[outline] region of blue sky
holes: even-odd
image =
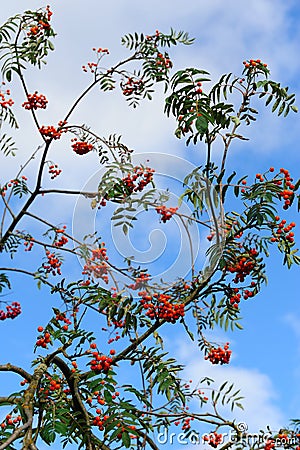
[[[29,69],[27,75],[29,90],[43,92],[49,100],[49,108],[41,113],[44,124],[57,123],[65,113],[67,107],[86,85],[89,76],[81,72],[81,66],[92,58],[91,47],[108,47],[111,53],[106,64],[111,65],[127,54],[120,44],[120,38],[123,34],[136,31],[149,34],[156,30],[167,31],[172,28],[189,32],[196,40],[193,46],[174,48],[171,53],[175,62],[175,69],[194,66],[208,70],[215,78],[228,71],[240,74],[243,59],[259,58],[268,63],[273,77],[300,97],[299,72],[300,6],[298,1],[256,0],[247,3],[234,0],[193,1],[188,4],[178,0],[161,2],[113,1],[102,4],[98,1],[75,2],[54,0],[51,5],[54,12],[53,23],[58,35],[55,41],[56,50],[49,58],[48,65],[40,72]],[[164,331],[167,348],[187,363],[186,376],[195,380],[204,374],[221,381],[227,378],[233,379],[245,397],[245,412],[238,415],[255,431],[269,424],[273,427],[288,424],[289,418],[300,417],[300,395],[298,389],[300,378],[300,314],[298,286],[299,267],[293,267],[290,271],[282,268],[281,258],[274,252],[267,263],[269,284],[255,299],[242,303],[242,311],[244,331],[225,336],[222,331],[216,331],[221,341],[231,340],[233,353],[232,363],[227,367],[211,367],[203,358],[200,352],[186,343],[183,332],[172,335],[173,329]],[[105,136],[114,131],[122,135],[125,143],[139,154],[163,153],[182,158],[197,165],[201,159],[201,149],[188,148],[173,136],[174,122],[163,115],[163,93],[159,89],[152,102],[145,102],[135,111],[129,110],[121,94],[108,95],[96,92],[88,97],[73,117],[74,123],[87,123]],[[267,111],[263,111],[257,123],[245,131],[250,141],[233,146],[230,156],[230,168],[238,169],[239,174],[262,172],[272,166],[290,169],[295,179],[299,178],[299,115],[290,115],[287,119],[279,118]],[[7,299],[21,301],[24,312],[15,322],[1,322],[1,341],[7,343],[2,350],[1,362],[9,361],[29,368],[32,346],[35,341],[37,324],[46,324],[54,297],[49,297],[45,288],[39,293],[29,280],[19,277],[14,279],[13,292]],[[69,150],[67,140],[55,146],[52,158],[63,167],[62,187],[95,186],[99,172],[96,156],[80,160]],[[104,233],[107,227],[89,211],[88,205],[76,206],[76,199],[70,199],[66,202],[48,197],[47,202],[39,201],[32,211],[41,211],[55,223],[66,222],[71,227],[73,210],[79,219],[75,231],[79,233],[86,223],[80,218],[85,214],[99,225],[99,234]],[[38,146],[39,138],[32,126],[26,111],[20,111],[19,118],[21,126],[15,137],[19,150],[17,158],[1,162],[1,183],[4,176],[13,177],[17,166]],[[151,238],[160,239],[163,247],[165,233],[169,252],[178,229],[164,228],[155,223],[155,229],[161,229]],[[1,23],[9,16],[22,11],[18,0],[12,0],[1,5]],[[147,224],[147,239],[141,241],[142,229],[138,234],[134,246],[149,258],[148,236],[153,222]],[[20,87],[16,85],[12,89],[16,104],[24,101]],[[158,168],[165,177],[170,167],[164,160],[158,164]],[[43,5],[38,0],[28,0],[25,8],[36,8]],[[180,180],[179,163],[172,164],[175,176]],[[121,236],[113,234],[118,246],[122,247]],[[12,383],[5,375],[1,374],[8,389]],[[79,264],[71,267],[75,277],[80,269]],[[297,222],[297,215],[294,209],[288,217]],[[26,175],[34,174],[34,164]],[[175,258],[171,251],[167,258]],[[61,186],[57,180],[54,187]],[[35,263],[29,259],[28,265]]]

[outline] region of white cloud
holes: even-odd
[[[269,425],[273,431],[288,423],[288,419],[276,403],[279,397],[278,393],[273,386],[271,378],[267,375],[254,368],[246,368],[234,366],[234,360],[227,366],[221,366],[213,365],[209,362],[204,360],[201,352],[196,348],[183,341],[179,341],[177,347],[177,354],[180,355],[179,359],[184,361],[186,367],[184,372],[186,379],[192,379],[194,383],[207,376],[215,380],[215,386],[217,387],[227,380],[234,383],[234,387],[241,390],[240,395],[245,397],[241,402],[244,408],[244,412],[237,407],[231,414],[230,408],[226,409],[224,408],[220,409],[229,420],[235,418],[237,422],[243,422],[247,424],[250,432],[255,433]]]

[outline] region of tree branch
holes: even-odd
[[[32,375],[23,369],[17,366],[15,366],[9,363],[8,363],[4,365],[0,365],[0,372],[3,371],[7,371],[16,373],[20,375],[29,382],[31,382],[32,378]]]

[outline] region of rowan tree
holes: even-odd
[[[1,211],[0,248],[3,259],[0,270],[1,320],[13,320],[17,330],[22,319],[22,305],[16,300],[7,302],[4,296],[17,276],[25,276],[60,300],[61,308],[53,307],[53,314],[47,323],[40,323],[38,305],[35,318],[36,340],[33,344],[35,355],[30,372],[19,366],[17,355],[12,355],[12,363],[1,362],[0,371],[19,374],[21,378],[18,390],[0,398],[0,404],[11,409],[1,423],[0,448],[38,449],[41,443],[89,449],[138,448],[158,448],[155,437],[162,429],[177,426],[188,437],[203,423],[212,430],[203,440],[213,448],[242,448],[248,445],[244,432],[232,417],[235,408],[242,408],[242,396],[229,380],[218,386],[205,376],[195,385],[182,377],[183,365],[163,348],[161,329],[184,329],[191,345],[199,346],[199,355],[213,364],[229,364],[231,355],[230,342],[211,342],[206,333],[216,327],[240,331],[243,302],[256,296],[266,283],[266,262],[271,246],[280,252],[287,267],[300,262],[294,240],[295,223],[285,219],[288,210],[299,207],[299,183],[287,167],[271,168],[256,174],[238,175],[227,170],[231,147],[238,141],[246,141],[245,131],[257,119],[259,107],[266,106],[281,117],[297,111],[294,95],[271,78],[268,64],[258,59],[244,60],[239,77],[229,73],[212,83],[209,71],[192,67],[174,71],[170,54],[174,45],[190,45],[194,41],[184,32],[156,30],[152,35],[130,34],[122,37],[122,43],[128,50],[128,58],[104,68],[109,49],[93,48],[93,59],[81,68],[87,75],[87,86],[56,124],[43,124],[43,110],[51,107],[51,98],[47,98],[47,85],[42,93],[29,89],[25,71],[30,65],[40,69],[53,49],[54,33],[51,8],[47,7],[36,11],[26,11],[7,20],[0,29],[1,70],[3,79],[0,97],[2,167],[17,152],[13,139],[14,128],[18,127],[18,111],[25,108],[32,117],[32,133],[39,132],[40,144],[27,161],[23,162],[13,179],[6,180],[4,170],[1,176]],[[156,187],[156,172],[150,161],[133,164],[134,151],[116,134],[104,136],[98,131],[72,121],[73,113],[92,90],[101,100],[101,93],[119,90],[131,107],[136,108],[140,102],[150,100],[157,85],[163,85],[165,93],[165,113],[176,120],[175,137],[199,149],[199,165],[185,176],[179,201],[173,204],[169,190],[163,192]],[[123,264],[115,263],[109,249],[97,232],[77,239],[69,225],[72,211],[66,212],[59,223],[51,223],[42,215],[31,212],[37,201],[46,203],[51,194],[61,199],[71,196],[83,196],[100,215],[110,208],[112,223],[125,234],[134,233],[137,210],[154,211],[166,229],[175,218],[181,221],[189,240],[189,247],[182,250],[191,257],[190,272],[172,280],[154,280],[149,270],[127,255]],[[102,172],[96,191],[85,191],[76,185],[76,178],[68,189],[59,185],[64,174],[54,160],[57,146],[60,142],[78,157],[78,163],[96,153]],[[299,449],[296,428],[282,431],[257,444],[255,448],[275,448],[279,441],[287,448]],[[208,246],[206,263],[195,258],[191,227],[206,231]],[[19,84],[24,90],[24,103],[14,104],[14,89]],[[222,432],[232,430],[236,442],[224,442]],[[38,161],[35,177],[27,178],[28,167]],[[223,147],[219,163],[214,156],[213,146]],[[96,328],[90,331],[88,322],[92,316]],[[228,415],[220,412],[223,405],[228,405]],[[20,266],[14,264],[14,255],[19,256]],[[83,263],[80,271],[75,263],[78,259]],[[189,409],[197,398],[198,408]],[[188,205],[190,213],[186,214],[182,204]],[[45,187],[51,179],[54,187]]]

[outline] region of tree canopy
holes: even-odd
[[[22,150],[16,148],[14,134],[19,125],[18,116],[26,112],[32,116],[32,135],[38,134],[40,143],[20,165],[13,179],[5,179],[4,169],[1,176],[0,275],[1,321],[13,320],[22,340],[22,304],[6,297],[18,279],[27,278],[39,288],[53,309],[46,323],[41,321],[39,299],[33,299],[36,337],[30,371],[18,364],[18,355],[12,355],[12,362],[1,361],[0,372],[20,375],[20,387],[0,397],[0,406],[10,409],[1,422],[0,449],[39,449],[42,444],[87,449],[148,448],[157,449],[177,426],[183,443],[203,443],[215,448],[299,448],[298,420],[289,429],[261,431],[261,440],[249,441],[246,429],[233,418],[236,409],[243,408],[243,395],[230,379],[219,385],[203,373],[198,380],[186,380],[183,374],[184,367],[171,346],[164,347],[162,329],[174,334],[184,331],[187,345],[198,347],[200,356],[214,365],[229,365],[232,353],[229,342],[218,342],[218,330],[243,332],[241,313],[244,301],[254,298],[266,285],[269,252],[279,251],[287,268],[300,263],[294,232],[296,224],[291,218],[300,205],[299,187],[294,168],[270,167],[255,174],[242,174],[229,169],[232,147],[247,140],[247,127],[253,127],[263,107],[282,117],[296,112],[295,95],[272,78],[268,64],[258,59],[243,60],[240,76],[228,72],[215,81],[206,69],[191,67],[173,70],[172,47],[191,45],[193,41],[186,32],[171,30],[167,33],[158,30],[149,35],[135,33],[124,36],[121,41],[129,56],[105,68],[110,51],[106,48],[92,48],[93,59],[81,67],[87,78],[87,86],[55,124],[43,123],[43,110],[51,109],[51,97],[29,88],[27,73],[29,68],[41,69],[54,46],[55,32],[52,25],[52,10],[48,7],[10,17],[0,28],[0,58],[3,81],[0,93],[0,145],[3,170]],[[158,169],[141,154],[137,155],[117,132],[109,134],[73,120],[74,114],[91,95],[101,102],[101,95],[113,95],[117,90],[132,109],[151,99],[160,84],[165,94],[164,112],[175,124],[174,136],[200,154],[196,164],[167,154],[157,155]],[[172,239],[171,248],[180,254],[179,273],[156,271],[157,255],[142,263],[134,258],[128,245],[121,256],[116,254],[112,244],[123,234],[129,243],[135,233],[143,243],[148,224],[156,221],[162,229],[171,229],[173,220],[178,223],[184,236]],[[57,162],[61,148],[69,148],[64,157],[83,167],[87,158],[99,165],[93,189],[83,189],[77,179],[64,173]],[[91,232],[81,234],[86,217],[79,206],[73,216],[67,200],[77,196],[98,215]],[[180,192],[173,193],[172,168],[192,167],[180,179]],[[112,242],[106,243],[97,229],[98,220],[112,235]],[[21,86],[25,101],[19,105],[14,102],[15,86]],[[59,209],[60,221],[52,222],[49,218],[50,205]],[[173,255],[165,249],[162,253],[169,269]],[[159,164],[164,165],[164,181],[160,187]],[[198,431],[204,423],[210,432],[203,435]]]

